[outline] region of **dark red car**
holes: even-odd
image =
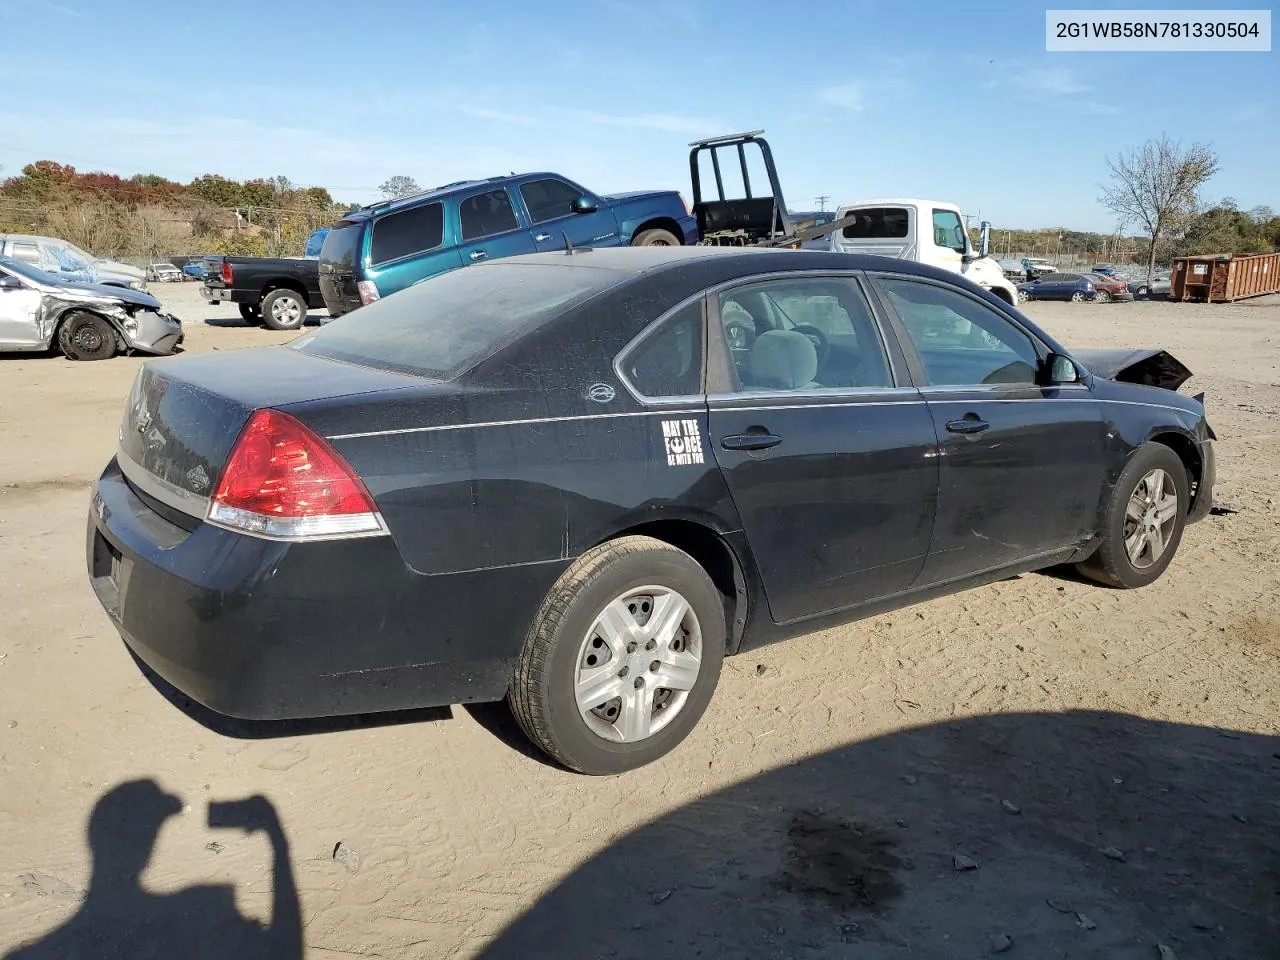
[[[1086,276],[1093,283],[1095,292],[1094,302],[1106,302],[1114,300],[1133,300],[1134,296],[1125,282],[1108,275],[1099,273],[1092,273]]]

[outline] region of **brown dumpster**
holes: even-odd
[[[1181,301],[1228,302],[1250,297],[1280,292],[1280,253],[1249,255],[1224,255],[1175,258],[1171,278],[1170,298]]]

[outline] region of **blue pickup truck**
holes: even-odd
[[[319,282],[326,309],[335,317],[398,291],[430,276],[479,262],[533,252],[563,250],[567,244],[579,247],[697,244],[698,227],[685,200],[675,191],[652,191],[600,196],[557,174],[543,172],[455,183],[418,195],[371,205],[349,213],[330,226],[320,251]]]

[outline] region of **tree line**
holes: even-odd
[[[300,255],[311,232],[359,205],[337,202],[324,187],[296,187],[285,175],[239,181],[208,173],[184,184],[152,173],[125,178],[102,172],[79,173],[73,166],[42,159],[23,167],[20,174],[0,181],[0,233],[36,233],[60,237],[102,256],[140,260],[179,254]],[[1163,136],[1106,162],[1111,177],[1098,200],[1116,215],[1121,227],[1113,234],[1057,228],[1030,230],[992,226],[991,249],[996,257],[1034,256],[1167,263],[1175,256],[1280,251],[1280,217],[1267,205],[1243,210],[1232,197],[1208,204],[1199,192],[1218,169],[1218,158],[1206,144],[1185,147]],[[386,198],[408,195],[421,189],[410,176],[392,176],[378,188]]]
[[[101,172],[80,173],[75,167],[44,159],[24,166],[20,174],[0,181],[0,232],[45,234],[65,239],[100,256],[141,260],[180,254],[300,255],[309,234],[318,227],[332,222],[359,204],[339,203],[322,187],[297,187],[284,175],[240,181],[209,173],[183,184],[155,174],[139,174],[129,178]]]

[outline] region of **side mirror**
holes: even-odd
[[[1081,382],[1083,378],[1081,371],[1069,357],[1057,354],[1050,354],[1047,363],[1050,384],[1054,385],[1076,383]]]
[[[980,223],[979,257],[985,258],[989,255],[990,247],[990,233],[991,225],[987,220]]]
[[[576,214],[588,214],[596,212],[598,209],[596,202],[586,196],[578,198],[572,202],[571,207],[572,212]]]
[[[17,276],[7,275],[0,275],[0,290],[20,289],[24,286],[21,280]]]

